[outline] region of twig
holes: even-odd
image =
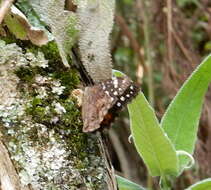
[[[0,8],[0,24],[1,24],[5,16],[9,10],[12,5],[12,4],[14,0],[4,0],[6,1],[2,1]]]
[[[115,15],[115,19],[117,23],[121,29],[122,33],[129,39],[131,46],[133,49],[137,54],[139,58],[140,62],[143,67],[145,72],[147,72],[147,68],[145,64],[145,62],[140,50],[141,50],[141,48],[139,44],[133,36],[124,19],[121,15]]]
[[[147,5],[146,1],[139,1],[141,0],[137,1],[137,6],[140,11],[140,17],[144,18],[143,19],[144,24],[143,25],[145,41],[145,47],[147,63],[148,75],[148,87],[149,101],[152,106],[154,106],[154,97],[153,72],[153,63],[152,56],[151,54],[152,50],[150,42],[150,24],[149,20],[150,14],[149,14],[147,9]]]
[[[169,63],[172,64],[173,62],[173,50],[172,43],[173,45],[172,34],[172,0],[167,0],[167,41],[168,57]]]
[[[113,167],[111,163],[111,161],[107,148],[106,142],[105,142],[106,140],[104,136],[101,132],[97,131],[96,133],[99,143],[100,144],[98,144],[101,155],[105,162],[105,167],[107,172],[106,173],[106,181],[108,188],[108,190],[118,190],[117,184],[115,176]]]
[[[175,40],[178,45],[183,53],[187,59],[192,65],[193,61],[194,60],[192,60],[190,55],[189,54],[189,53],[180,39],[173,29],[172,27],[172,33]]]
[[[111,128],[109,131],[109,138],[110,138],[118,157],[124,177],[127,177],[125,178],[130,179],[131,177],[131,173],[130,175],[131,168],[129,163],[127,157],[126,151],[125,151],[123,146],[120,140],[113,129]]]

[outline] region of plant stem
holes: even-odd
[[[148,18],[149,18],[148,9],[147,1],[145,0],[146,1],[142,1],[142,9],[143,13],[142,15],[144,23],[143,25],[145,40],[145,45],[146,57],[148,69],[148,79],[147,81],[148,85],[148,89],[149,101],[152,107],[154,106],[154,93],[153,76],[153,65],[152,54],[151,56],[152,49],[150,43],[150,22]],[[149,4],[149,1],[148,2]]]
[[[160,186],[161,190],[171,190],[171,183],[169,179],[165,176],[164,176],[160,178]]]

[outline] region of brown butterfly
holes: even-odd
[[[108,79],[93,86],[86,87],[84,93],[82,107],[82,117],[84,125],[83,126],[83,132],[92,132],[98,129],[102,126],[109,126],[114,119],[118,111],[137,95],[139,88],[136,84],[127,77],[113,77],[112,79]]]

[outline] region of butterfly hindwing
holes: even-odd
[[[91,87],[86,87],[85,90],[83,100],[82,113],[82,117],[84,125],[83,128],[83,132],[91,132],[101,127],[100,126],[100,125],[108,111],[112,106],[113,104],[111,97],[108,96],[102,89],[100,85],[96,85]]]

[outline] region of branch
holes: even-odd
[[[4,17],[7,13],[12,5],[12,4],[14,0],[4,0],[6,1],[2,1],[0,8],[0,24],[1,24],[4,18]]]
[[[168,56],[169,62],[171,65],[173,62],[173,50],[172,43],[173,45],[172,34],[172,2],[171,0],[167,0],[167,16],[166,14],[167,18],[167,28],[168,32],[167,43]]]
[[[135,38],[134,38],[125,21],[123,17],[119,15],[115,15],[115,19],[117,23],[121,29],[121,30],[123,33],[129,40],[133,49],[137,54],[141,63],[142,67],[143,65],[144,71],[147,71],[147,68],[145,64],[144,59],[140,51],[141,49],[140,45],[138,43]]]

